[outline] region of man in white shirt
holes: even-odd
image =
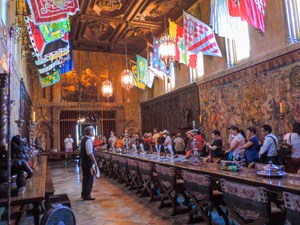
[[[64,139],[65,147],[65,152],[72,152],[74,140],[73,139],[71,136],[71,134],[69,134],[67,138]]]
[[[82,173],[83,177],[82,182],[82,189],[81,196],[83,200],[94,200],[96,199],[91,197],[91,193],[93,185],[94,178],[91,174],[90,170],[93,164],[98,167],[94,154],[93,140],[90,138],[93,137],[95,133],[94,127],[93,126],[89,126],[84,129],[84,131],[85,137],[82,139],[80,147],[80,154],[82,169]]]
[[[261,129],[261,132],[264,137],[264,142],[259,152],[259,157],[261,162],[266,164],[270,162],[270,161],[274,164],[278,164],[277,155],[278,144],[278,140],[276,136],[273,134],[272,133],[272,127],[269,125],[263,125]]]

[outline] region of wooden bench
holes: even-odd
[[[47,167],[46,178],[45,196],[45,204],[44,204],[46,209],[48,209],[50,207],[49,200],[49,196],[53,195],[55,191],[53,182],[52,177],[51,169],[48,165]]]

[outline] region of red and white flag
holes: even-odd
[[[187,49],[186,52],[189,54],[197,54],[201,52],[205,55],[208,55],[222,57],[222,55],[215,38],[215,36],[211,28],[207,25],[189,14],[185,12],[183,12],[184,24],[184,35],[185,45]]]
[[[233,17],[241,17],[242,20],[246,20],[248,24],[252,25],[254,27],[259,29],[263,32],[265,32],[264,19],[265,12],[266,6],[266,0],[228,0],[229,11],[229,15]]]

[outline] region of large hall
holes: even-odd
[[[300,0],[68,0],[0,0],[0,224],[39,225],[182,225],[186,224],[241,225],[269,224],[274,225],[298,225],[300,220]]]

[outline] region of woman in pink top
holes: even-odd
[[[242,166],[246,166],[246,161],[245,154],[243,146],[245,143],[245,139],[241,133],[238,127],[231,125],[228,129],[233,138],[231,140],[229,149],[225,151],[225,153],[229,153],[229,160],[239,161],[239,164]],[[232,158],[230,157],[232,154]]]

